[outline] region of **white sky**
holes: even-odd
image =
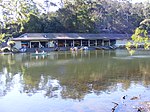
[[[133,3],[139,2],[143,2],[148,1],[150,2],[150,0],[132,0]],[[61,0],[50,0],[52,2],[57,3]],[[34,0],[34,1],[42,3],[44,0]]]
[[[149,1],[150,3],[150,0],[132,0],[133,3],[140,2],[144,2]]]
[[[146,1],[150,2],[150,0],[130,0],[134,3],[139,2],[137,3],[144,2],[148,2]],[[49,10],[52,11],[54,11],[58,9],[58,7],[55,7],[51,6]],[[48,0],[54,3],[59,4],[60,0]],[[43,4],[45,0],[33,0],[38,3],[42,3]]]
[[[54,11],[58,9],[58,7],[50,6],[50,11]],[[60,3],[60,0],[48,0],[51,2],[58,4]],[[38,3],[44,4],[44,1],[46,0],[33,0]]]

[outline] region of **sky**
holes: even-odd
[[[150,1],[150,0],[132,0],[133,3],[140,2]],[[49,0],[52,2],[58,3],[60,0]],[[44,0],[34,0],[34,1],[42,3]]]
[[[150,0],[132,0],[133,3],[140,2],[144,2],[149,1],[150,3]]]
[[[139,2],[137,3],[149,1],[150,3],[150,0],[131,0],[133,4],[134,3],[136,3]],[[55,11],[59,8],[57,7],[52,7],[51,5],[50,10],[51,11]],[[60,0],[48,0],[54,3],[59,4]],[[33,0],[38,3],[42,3],[43,4],[45,0]]]
[[[59,8],[57,7],[51,6],[50,9],[50,11],[55,11]],[[44,1],[46,0],[33,0],[38,3],[44,4]],[[60,0],[48,0],[54,3],[59,4],[60,2]]]

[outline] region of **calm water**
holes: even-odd
[[[123,50],[109,51],[98,51],[76,52],[72,53],[70,52],[51,52],[48,56],[42,57],[35,57],[30,54],[1,55],[0,56],[0,112],[111,112],[115,102],[119,104],[117,112],[137,112],[133,107],[139,106],[140,102],[146,101],[150,101],[150,51],[138,51],[132,56],[129,55],[127,51]],[[130,99],[135,96],[139,98],[136,100],[132,100]],[[123,96],[127,96],[125,100],[122,99]]]

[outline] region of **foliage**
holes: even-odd
[[[135,33],[131,36],[132,42],[128,42],[126,45],[127,50],[128,50],[131,55],[135,52],[133,49],[134,48],[138,48],[139,45],[143,45],[144,49],[147,49],[145,50],[149,49],[150,43],[149,41],[148,30],[150,27],[150,19],[147,19],[143,20],[140,24],[140,26],[136,28]]]
[[[150,4],[149,2],[132,4],[127,0],[122,1],[122,2],[115,0],[70,0],[72,1],[67,0],[65,1],[61,0],[61,7],[55,12],[50,12],[51,5],[52,6],[58,7],[58,4],[54,4],[48,0],[49,1],[47,5],[45,7],[44,5],[35,3],[33,0],[11,0],[7,2],[5,0],[1,0],[0,7],[2,10],[3,26],[2,31],[4,31],[0,33],[5,33],[6,35],[10,35],[10,37],[15,37],[23,33],[35,33],[40,32],[38,33],[44,32],[42,33],[54,32],[59,33],[57,32],[66,33],[102,33],[133,33],[136,28],[140,23],[140,27],[148,31],[150,30],[149,21],[149,20],[145,18],[150,18],[150,14],[149,16],[150,10]],[[132,35],[133,39],[138,36],[136,35]],[[135,31],[139,33],[138,29]],[[46,14],[45,10],[47,10]]]
[[[42,31],[42,23],[38,17],[38,16],[35,15],[31,13],[29,16],[27,21],[23,24],[23,29],[24,27],[23,32],[34,33],[34,32],[41,33]]]
[[[8,41],[7,44],[12,47],[16,44],[15,43],[14,41]]]
[[[44,15],[41,15],[40,19],[42,22],[43,32],[46,33],[60,33],[64,31],[65,31],[65,30],[64,26],[63,26],[58,18],[57,18],[55,13],[52,13],[48,15],[42,14]]]
[[[4,40],[5,34],[2,34],[1,32],[0,37],[0,43],[4,42]]]

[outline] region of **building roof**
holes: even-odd
[[[57,39],[60,40],[58,39],[62,40],[60,39],[67,39],[65,40],[70,39],[92,39],[90,40],[95,39],[117,39],[115,40],[124,39],[129,39],[131,38],[131,34],[126,35],[128,34],[93,34],[77,33],[26,33],[24,34],[23,34],[20,36],[16,38],[11,39],[15,41],[26,40],[48,40],[55,39],[53,40]]]

